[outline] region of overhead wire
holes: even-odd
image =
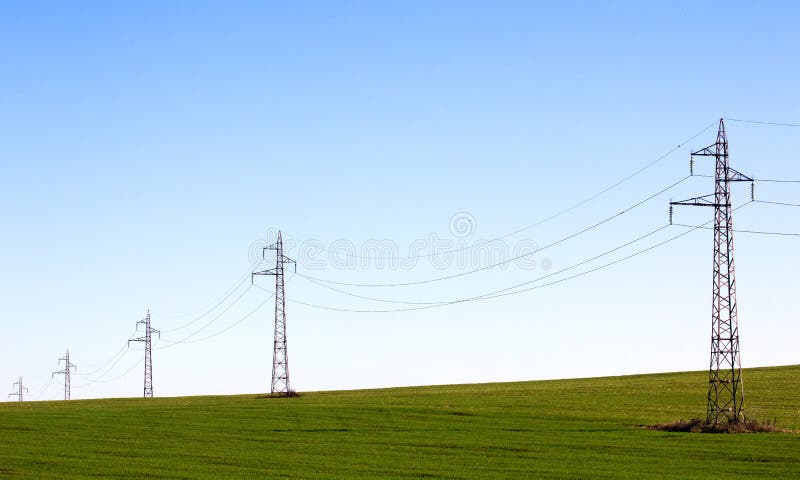
[[[85,379],[89,384],[108,383],[115,381],[127,375],[132,371],[143,363],[144,358],[140,358],[136,363],[131,366],[121,374],[111,378],[107,379],[100,379],[103,377],[99,377],[96,379]],[[85,388],[90,385],[77,385],[72,388]]]
[[[755,200],[755,202],[760,203],[776,205],[795,207],[800,207],[800,204],[791,203],[783,202],[770,201],[760,200]]]
[[[773,122],[765,121],[751,120],[739,119],[726,117],[723,119],[730,121],[744,123],[766,125],[773,126],[796,127],[800,127],[800,124],[790,123]]]
[[[733,229],[733,232],[737,233],[754,234],[768,235],[783,236],[800,236],[800,233],[782,232],[767,231],[763,231],[740,229]],[[690,228],[695,226],[684,224],[679,223],[675,223],[672,225],[683,227],[688,227]],[[705,229],[713,229],[713,227],[699,227]]]
[[[541,285],[513,291],[487,297],[482,297],[479,299],[488,298],[495,298],[522,293],[544,287],[560,283],[576,278],[584,276],[589,274],[609,267],[636,257],[660,247],[685,236],[713,222],[713,219],[702,224],[697,225],[689,230],[626,256],[585,271]],[[748,202],[733,209],[735,211],[747,205],[752,202]]]
[[[476,273],[507,264],[529,256],[560,244],[603,225],[629,212],[691,178],[691,176],[686,176],[681,179],[662,189],[610,216],[578,231],[557,240],[536,250],[527,252],[501,261],[470,270],[448,275],[421,280],[406,282],[384,283],[356,283],[342,282],[315,277],[300,273],[296,273],[300,277],[334,285],[358,287],[392,287],[407,286],[427,284],[460,277]]]
[[[200,315],[185,323],[173,328],[167,329],[161,329],[162,333],[168,333],[183,329],[191,325],[204,318],[219,307],[241,287],[250,276],[250,272],[239,280],[237,282],[233,288],[228,290],[222,298],[207,309]],[[181,316],[187,316],[186,314]]]
[[[261,309],[270,300],[274,297],[274,293],[266,298],[253,309],[234,323],[220,331],[208,336],[195,339],[174,342],[162,348],[163,349],[176,344],[194,343],[210,339],[218,336],[228,331],[237,326],[249,318]],[[256,288],[266,290],[256,284]]]
[[[208,322],[195,331],[179,340],[173,342],[163,347],[159,347],[158,349],[166,349],[178,344],[184,343],[188,340],[207,328],[215,322],[231,309],[236,304],[237,304],[252,287],[252,285],[249,286],[220,312]]]
[[[78,376],[92,376],[98,372],[104,370],[113,368],[127,351],[128,349],[128,342],[125,342],[120,349],[105,362],[101,366],[87,372],[77,372],[72,375]],[[135,329],[132,333],[127,336],[129,338],[135,334]]]
[[[54,380],[55,379],[51,376],[47,381],[44,386],[38,389],[35,393],[29,394],[29,397],[34,398],[38,400],[43,393],[51,386]]]
[[[98,376],[84,379],[89,383],[109,383],[126,375],[132,370],[142,363],[141,359],[121,374],[109,379],[105,378],[125,356],[128,351],[128,343],[107,362],[102,366],[89,372],[78,374],[79,376],[90,377],[97,372],[102,371],[104,372]],[[191,334],[181,340],[172,343],[163,347],[154,347],[154,349],[162,350],[179,343],[190,343],[207,339],[221,334],[229,330],[251,316],[262,307],[269,299],[269,298],[264,301],[255,309],[234,324],[221,331],[209,336],[200,339],[190,340],[189,339],[212,324],[224,314],[244,296],[251,287],[247,287],[238,297],[213,319]],[[230,297],[230,291],[223,301]],[[242,282],[239,282],[236,287],[238,289]],[[75,386],[78,388],[82,388],[86,386]]]
[[[519,287],[519,286],[543,280],[586,264],[622,249],[647,238],[669,227],[669,224],[657,228],[637,237],[632,240],[577,263],[527,282],[493,292],[497,293]],[[390,303],[414,305],[446,305],[454,300],[445,300],[433,302],[401,301],[365,296],[342,290],[311,280],[314,283],[320,286],[344,295],[362,299],[386,303]]]
[[[86,374],[82,374],[79,376],[83,376],[94,377],[92,378],[87,378],[86,380],[93,383],[100,382],[100,379],[102,379],[111,373],[114,369],[126,356],[130,350],[127,342],[122,354],[118,356],[112,363],[102,370],[104,370],[102,374],[96,375]]]
[[[225,297],[229,296],[231,292],[235,291],[243,282],[249,278],[250,274],[249,272],[238,279],[237,279],[233,285],[222,294],[222,297],[192,312],[177,314],[170,314],[161,312],[157,312],[160,317],[171,318],[178,318],[182,317],[193,316],[210,308],[211,308]]]
[[[489,239],[486,243],[493,243],[518,234],[548,222],[566,214],[586,204],[625,183],[663,160],[716,125],[716,121],[711,123],[687,139],[681,142],[670,150],[621,179],[596,193],[566,208],[533,223],[503,235]],[[475,247],[473,244],[460,247],[445,251],[433,252],[425,254],[393,258],[393,260],[401,261],[406,260],[412,260],[459,252],[471,249]],[[378,260],[383,258],[371,256],[353,254],[346,252],[340,252],[345,256],[349,258],[373,260]]]
[[[800,183],[800,180],[793,180],[775,179],[771,179],[755,178],[754,181],[760,182],[781,183]]]
[[[269,293],[272,293],[261,302],[253,309],[231,325],[213,334],[203,337],[197,339],[172,341],[167,339],[164,340],[170,343],[158,349],[165,349],[178,344],[182,344],[195,343],[213,338],[223,334],[237,326],[259,311],[268,301],[274,298],[275,294],[268,291],[257,284],[252,284],[251,286]],[[286,283],[289,283],[295,274],[290,273],[289,278],[286,279]]]
[[[758,182],[781,183],[800,183],[800,180],[776,179],[753,178],[753,181]],[[692,176],[698,177],[709,178],[715,178],[715,175],[703,174],[693,174]]]
[[[126,369],[123,373],[111,378],[105,378],[124,356],[124,355],[115,361],[113,365],[101,375],[97,377],[84,379],[88,383],[85,385],[81,385],[73,386],[73,388],[85,388],[89,386],[89,384],[105,383],[109,383],[119,379],[127,375],[134,369],[143,363],[144,358],[140,357],[135,363]],[[156,345],[160,340],[161,339],[156,339]],[[126,348],[126,353],[131,350]],[[142,351],[142,349],[137,349],[138,351]]]
[[[290,298],[286,298],[294,303],[318,309],[351,313],[393,313],[428,309],[475,301],[484,300],[514,295],[561,283],[570,280],[578,278],[636,257],[660,247],[685,236],[707,225],[714,220],[709,220],[686,231],[643,249],[637,251],[631,254],[582,272],[552,281],[544,284],[517,290],[518,287],[538,281],[536,279],[525,282],[500,290],[484,294],[432,305],[428,305],[405,308],[379,310],[375,309],[349,309],[326,306]],[[753,202],[748,202],[733,209],[735,211]],[[668,224],[658,230],[668,227]]]

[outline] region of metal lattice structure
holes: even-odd
[[[670,205],[682,205],[714,207],[714,244],[711,349],[709,373],[706,422],[716,424],[721,422],[736,423],[744,420],[744,400],[742,380],[734,261],[732,211],[730,186],[731,182],[752,182],[753,179],[731,168],[729,162],[728,142],[723,119],[720,119],[716,143],[690,154],[692,166],[694,157],[714,157],[716,162],[715,175],[715,193],[678,202],[670,202]]]
[[[23,386],[23,381],[21,376],[18,381],[13,383],[12,388],[14,388],[15,392],[8,394],[8,397],[16,396],[18,402],[23,402],[23,392],[29,393],[27,388]]]
[[[153,328],[152,329],[151,322],[150,312],[148,308],[145,318],[137,322],[137,331],[139,324],[145,324],[145,336],[129,339],[128,344],[133,341],[134,342],[145,342],[145,347],[144,387],[143,392],[145,398],[152,398],[153,396],[152,352],[152,336],[154,333],[159,335],[160,339],[160,331]]]
[[[272,377],[270,391],[272,395],[290,396],[292,392],[290,386],[287,345],[286,324],[284,268],[287,263],[296,264],[295,260],[289,258],[284,255],[282,237],[279,230],[276,243],[264,248],[262,252],[262,258],[268,249],[276,252],[276,264],[275,268],[252,273],[252,275],[271,275],[275,277],[275,308],[273,354]]]
[[[64,392],[64,400],[70,400],[71,393],[70,388],[71,369],[75,368],[76,372],[78,367],[70,362],[70,357],[69,350],[67,350],[65,356],[59,359],[59,366],[62,360],[65,362],[65,366],[64,370],[57,371],[52,373],[52,377],[59,374],[63,374],[65,379]]]

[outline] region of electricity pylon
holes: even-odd
[[[18,381],[13,383],[12,388],[17,387],[15,392],[8,394],[9,397],[16,396],[19,402],[23,402],[23,390],[25,393],[29,393],[27,388],[23,386],[23,385],[21,376]]]
[[[691,153],[691,165],[695,156],[714,157],[716,162],[715,175],[715,193],[678,202],[670,202],[670,205],[682,205],[714,207],[714,243],[711,351],[709,374],[706,422],[716,424],[723,420],[729,423],[737,423],[744,420],[744,400],[742,380],[735,278],[730,182],[753,182],[753,179],[731,168],[729,162],[728,142],[723,119],[720,119],[716,143]]]
[[[65,356],[65,357],[59,359],[59,366],[62,360],[65,362],[65,366],[64,370],[53,372],[51,378],[58,374],[63,374],[65,379],[64,392],[64,400],[70,400],[71,392],[70,393],[71,386],[70,388],[71,369],[75,369],[76,372],[78,367],[70,362],[70,357],[68,349]]]
[[[160,339],[160,331],[151,327],[150,312],[148,308],[145,319],[138,321],[136,327],[138,332],[138,324],[145,324],[145,336],[131,339],[127,342],[145,342],[145,359],[144,382],[144,398],[153,398],[152,369],[152,334],[154,333],[158,334]]]
[[[275,276],[275,308],[274,331],[272,377],[270,393],[286,396],[291,395],[288,361],[286,327],[284,265],[290,263],[294,264],[296,270],[296,261],[283,255],[283,248],[281,232],[279,231],[276,243],[266,247],[262,251],[262,258],[267,250],[274,250],[276,254],[276,264],[275,268],[252,273],[252,275],[270,275]]]

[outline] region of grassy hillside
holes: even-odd
[[[10,403],[0,403],[0,478],[357,478],[364,477],[403,478],[437,477],[442,478],[712,478],[734,473],[737,478],[798,478],[800,474],[800,435],[783,433],[757,434],[696,434],[644,430],[638,426],[704,415],[706,375],[701,372],[569,380],[311,393],[293,399],[264,399],[251,395],[237,396]],[[747,411],[751,417],[777,419],[778,425],[800,430],[799,366],[750,369],[744,373]]]

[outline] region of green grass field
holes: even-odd
[[[800,435],[789,433],[727,434],[671,433],[644,429],[640,426],[704,415],[706,374],[701,372],[567,380],[307,393],[298,398],[265,399],[252,395],[234,396],[0,403],[0,478],[423,478],[718,478],[732,474],[737,478],[800,478]],[[751,369],[743,373],[748,416],[778,421],[779,426],[800,430],[799,366]]]

